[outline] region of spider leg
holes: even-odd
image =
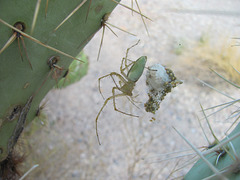
[[[132,101],[136,103],[140,103],[140,101],[137,101],[133,99],[136,98],[140,95],[138,94],[136,95],[131,97]]]
[[[135,44],[128,48],[126,52],[126,56],[122,59],[122,61],[120,69],[121,73],[125,76],[125,79],[127,77],[125,73],[123,71],[127,69],[128,72],[128,67],[133,63],[135,62],[133,62],[128,65],[127,63],[128,57],[127,59],[128,55],[128,54],[130,50],[131,49],[137,45],[139,44],[140,40],[138,40]],[[124,63],[125,67],[123,69],[123,65]]]
[[[125,84],[127,84],[129,82],[123,78],[120,74],[114,72],[113,71],[110,75],[113,81],[117,88],[118,89],[121,91],[122,91],[121,88],[123,86],[122,83]],[[117,76],[120,80],[119,82],[120,88],[116,82],[116,79],[115,81],[114,76]]]
[[[98,79],[98,89],[103,99],[105,99],[101,91],[100,83],[102,79],[107,77],[111,75],[110,74],[106,74],[108,75],[103,76]]]
[[[102,111],[108,102],[110,100],[116,97],[121,96],[123,95],[121,94],[116,94],[118,95],[113,95],[107,98],[104,103],[97,115],[95,122],[96,124],[96,132],[97,138],[99,145],[101,145],[100,140],[98,133],[97,124],[98,119]],[[114,88],[116,88],[115,86]]]
[[[97,122],[100,115],[104,108],[108,102],[109,100],[113,99],[114,110],[119,112],[123,114],[135,117],[140,117],[138,116],[127,113],[124,112],[119,110],[118,108],[117,110],[115,99],[115,97],[119,97],[126,96],[126,94],[115,94],[115,89],[119,89],[117,87],[113,87],[112,90],[113,95],[107,98],[104,103],[97,115],[95,122],[96,124],[96,132],[97,138],[99,145],[101,145],[100,140],[98,133]],[[109,73],[108,77],[110,75]]]
[[[101,88],[100,83],[102,79],[107,77],[110,76],[118,89],[120,90],[120,88],[117,84],[114,78],[113,77],[113,76],[117,76],[123,83],[127,83],[127,82],[119,73],[113,72],[111,73],[106,75],[99,78],[98,81],[98,88],[100,93],[103,98],[104,99],[105,99],[101,91]]]
[[[130,50],[131,49],[139,44],[140,40],[139,39],[136,43],[127,49],[125,59],[127,59],[128,54]]]
[[[131,98],[130,98],[127,96],[126,95],[127,98],[131,103],[132,104],[137,108],[140,109],[134,102],[136,102]]]
[[[135,61],[130,62],[132,63],[127,64],[127,59],[123,58],[122,61],[120,69],[121,74],[127,79],[127,74],[123,71],[127,70],[128,71],[130,70],[128,69],[131,65],[135,63]],[[125,59],[125,66],[123,69],[123,63]]]
[[[124,94],[125,93],[115,95],[115,89],[119,89],[117,87],[113,87],[112,89],[113,97],[112,95],[113,99],[114,110],[126,115],[134,117],[139,117],[139,116],[124,112],[118,109],[117,110],[115,99],[115,97],[126,96],[128,95]]]

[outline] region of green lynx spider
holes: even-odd
[[[126,56],[122,60],[120,68],[120,72],[121,74],[115,72],[111,72],[111,73],[101,77],[98,80],[99,86],[99,91],[103,98],[104,98],[100,89],[100,81],[104,78],[110,76],[116,86],[112,88],[112,96],[108,97],[105,101],[98,114],[96,118],[96,133],[99,144],[100,145],[101,145],[100,140],[98,135],[97,124],[98,119],[103,109],[111,98],[113,101],[114,110],[119,112],[123,114],[135,117],[139,117],[138,116],[127,113],[120,110],[116,108],[115,98],[125,96],[131,101],[129,102],[133,102],[132,98],[132,92],[136,83],[141,76],[143,72],[147,60],[147,56],[142,56],[135,61],[134,61],[129,64],[127,64],[128,58],[127,60],[128,51],[139,43],[139,40],[138,42],[129,48],[127,49]],[[119,82],[119,86],[115,81],[114,76],[118,78],[120,83]],[[114,92],[117,90],[121,92],[122,93],[117,94]],[[127,73],[124,72],[127,71]]]

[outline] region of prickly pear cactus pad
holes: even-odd
[[[110,0],[73,0],[69,1],[63,0],[23,0],[15,0],[7,1],[1,0],[0,3],[0,162],[3,161],[12,150],[25,123],[29,123],[35,116],[40,102],[46,94],[66,73],[70,64],[76,56],[102,26],[102,19],[106,13],[110,13],[116,7],[117,3]],[[82,71],[86,71],[86,66],[82,66]],[[85,63],[80,60],[77,59],[81,63]]]
[[[202,158],[198,160],[186,175],[185,174],[184,180],[201,179],[223,179],[236,180],[240,179],[240,162],[239,158],[240,148],[240,132],[239,134],[240,128],[240,124],[238,124],[232,132],[215,146],[202,153],[205,157],[207,159],[208,163],[205,162]],[[224,151],[226,152],[220,154],[220,152],[223,152],[224,146],[227,151]],[[212,165],[215,169],[215,170],[209,166]]]
[[[167,93],[171,92],[172,88],[176,87],[178,84],[182,84],[182,81],[178,80],[175,76],[171,69],[166,68],[160,64],[156,64],[150,67],[149,66],[146,76],[146,83],[148,87],[148,92],[149,100],[144,104],[145,108],[146,111],[155,114],[155,113],[159,108],[162,101],[167,94]]]

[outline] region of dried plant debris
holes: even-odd
[[[150,67],[149,66],[146,76],[146,83],[148,87],[148,92],[149,100],[144,104],[145,108],[146,111],[155,114],[155,112],[159,109],[160,105],[167,93],[171,92],[172,88],[176,87],[178,84],[182,84],[183,83],[182,81],[177,79],[174,74],[172,70],[163,66],[160,64],[156,64]]]

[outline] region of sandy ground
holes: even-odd
[[[96,180],[145,179],[166,179],[173,169],[177,159],[161,162],[160,159],[166,159],[167,155],[161,157],[161,154],[182,150],[189,149],[188,145],[179,137],[172,127],[173,126],[181,132],[195,145],[199,147],[207,144],[197,120],[197,115],[202,118],[199,102],[206,108],[229,100],[198,82],[195,78],[202,78],[209,70],[200,71],[192,64],[184,64],[173,51],[180,46],[191,48],[192,44],[207,34],[213,43],[219,43],[220,39],[236,37],[240,36],[239,18],[240,2],[236,0],[203,0],[199,1],[189,0],[138,0],[143,13],[154,21],[146,21],[150,36],[148,36],[140,17],[120,6],[112,13],[109,22],[136,34],[137,38],[117,30],[118,38],[113,35],[110,31],[106,30],[104,41],[99,62],[96,60],[101,36],[101,30],[84,49],[89,58],[90,64],[88,73],[81,81],[62,90],[53,90],[46,96],[47,104],[45,111],[48,117],[48,126],[37,131],[31,138],[30,167],[35,164],[41,165],[28,177],[34,179],[72,179]],[[147,100],[145,80],[145,73],[137,83],[134,93],[139,94],[138,98],[140,110],[130,104],[126,98],[118,98],[117,105],[120,109],[139,115],[140,118],[129,117],[114,111],[112,101],[107,105],[100,117],[98,123],[99,134],[102,144],[98,145],[95,132],[95,119],[97,114],[104,102],[98,90],[97,79],[110,72],[119,72],[121,60],[127,48],[134,44],[140,38],[140,44],[130,51],[129,57],[134,60],[143,55],[148,57],[147,67],[157,62],[167,66],[174,71],[176,76],[185,82],[173,90],[171,94],[167,95],[158,112],[154,115],[145,112],[143,105]],[[229,114],[224,113],[213,116],[210,120],[216,133],[221,137],[225,130],[225,126],[230,125],[225,120]],[[109,77],[102,81],[102,91],[106,97],[111,96],[111,89],[114,85]],[[209,12],[176,13],[172,10],[204,10]],[[172,175],[169,179],[186,174],[189,166]],[[228,88],[228,92],[236,96],[238,92],[232,88]],[[205,123],[203,124],[210,138],[210,133]],[[122,3],[131,5],[129,1],[123,0]],[[226,86],[222,84],[218,86],[224,90]],[[153,117],[157,118],[155,122],[149,121]],[[231,45],[228,41],[226,41],[226,45]],[[213,77],[208,78],[213,81]],[[172,157],[180,153],[175,153]]]

